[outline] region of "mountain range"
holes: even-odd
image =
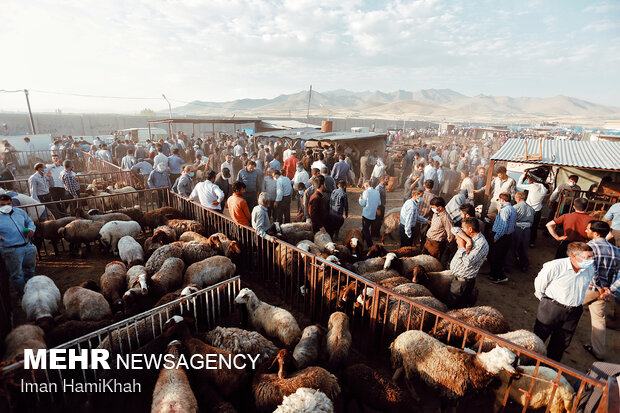
[[[449,121],[461,122],[474,121],[505,121],[510,122],[544,120],[562,121],[587,123],[620,118],[620,108],[592,103],[581,99],[560,95],[547,98],[476,95],[468,96],[450,89],[426,89],[415,91],[398,90],[393,92],[371,91],[355,92],[343,89],[322,92],[312,91],[310,103],[310,116],[319,117],[341,117]],[[215,102],[195,101],[172,109],[177,115],[242,116],[272,117],[277,116],[292,117],[307,116],[309,91],[301,91],[293,94],[283,94],[271,99],[241,99],[225,102]]]

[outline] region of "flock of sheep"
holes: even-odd
[[[258,369],[190,370],[176,369],[142,373],[144,382],[154,389],[150,399],[152,412],[187,411],[236,412],[249,397],[254,408],[261,412],[329,412],[346,409],[351,405],[383,411],[407,411],[420,400],[414,388],[421,382],[435,391],[444,404],[451,405],[485,391],[493,380],[502,383],[495,396],[499,407],[510,382],[510,398],[519,403],[525,402],[521,389],[530,389],[531,360],[521,358],[519,367],[514,353],[442,319],[436,324],[434,315],[379,293],[380,314],[385,314],[385,324],[398,327],[398,335],[390,346],[392,378],[352,357],[349,318],[358,307],[369,307],[376,298],[372,288],[365,288],[323,268],[319,282],[323,297],[341,311],[332,312],[326,330],[315,324],[301,330],[298,320],[288,311],[260,300],[252,290],[243,288],[234,301],[245,310],[249,325],[239,328],[219,326],[208,332],[192,331],[193,322],[187,315],[170,317],[158,338],[147,340],[152,326],[145,322],[135,326],[141,347],[134,351],[150,354],[192,355],[197,354],[260,354]],[[81,212],[81,216],[37,223],[38,237],[55,242],[64,237],[73,252],[96,241],[120,258],[107,264],[98,282],[90,281],[68,288],[62,296],[51,278],[39,274],[27,282],[21,305],[31,323],[17,327],[6,337],[3,361],[20,360],[25,348],[50,348],[152,308],[192,294],[234,276],[242,254],[242,245],[221,233],[209,234],[200,222],[183,218],[181,212],[169,206],[145,213],[133,207],[107,213]],[[449,283],[438,260],[405,247],[388,253],[380,244],[365,250],[359,229],[347,232],[343,244],[335,244],[326,233],[313,234],[305,222],[279,225],[278,236],[301,249],[343,266],[385,289],[409,298],[413,302],[444,312]],[[491,332],[535,352],[545,354],[545,346],[536,336],[525,330],[509,331],[509,324],[498,310],[483,306],[448,311],[450,316]],[[570,411],[574,391],[563,378],[553,400],[551,412]],[[553,386],[548,382],[536,380],[529,404],[537,408],[551,402]],[[280,243],[276,248],[276,262],[285,272],[304,264]],[[558,372],[541,366],[536,376],[555,381]],[[118,351],[119,344],[113,335],[104,340],[99,347]],[[110,377],[129,373],[114,369],[104,373]],[[138,243],[143,231],[151,230],[152,235]],[[422,329],[406,331],[406,325]],[[409,392],[400,388],[401,379]]]

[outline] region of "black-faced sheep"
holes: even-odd
[[[148,274],[152,275],[160,269],[166,259],[174,257],[178,258],[182,258],[183,252],[181,248],[176,246],[169,245],[165,245],[155,250],[152,254],[145,265]]]
[[[480,306],[476,307],[464,308],[447,312],[448,315],[470,325],[494,334],[500,334],[508,332],[510,328],[507,320],[500,311],[490,306]],[[462,327],[458,325],[453,325],[448,319],[441,319],[431,334],[441,341],[458,346],[462,345],[464,338],[466,343],[471,344],[478,340],[477,333],[470,331],[465,339],[466,330]],[[448,334],[450,337],[448,342]]]
[[[349,250],[353,259],[360,259],[363,257],[364,245],[362,233],[359,229],[352,229],[347,231],[344,239],[344,243],[345,247]]]
[[[110,304],[112,309],[117,310],[122,310],[122,300],[121,298],[126,288],[127,283],[126,278],[126,267],[122,262],[114,261],[107,264],[105,268],[104,274],[101,275],[100,282],[101,289],[103,296],[107,299]]]
[[[328,332],[326,336],[326,349],[328,357],[327,365],[329,371],[335,371],[347,364],[352,341],[352,337],[349,328],[349,318],[344,312],[335,312],[331,314],[328,323]]]
[[[294,359],[287,350],[281,350],[278,354],[270,367],[268,362],[263,364],[259,370],[255,373],[252,383],[252,391],[254,396],[256,408],[260,412],[273,412],[282,402],[285,397],[294,393],[300,388],[309,388],[319,390],[329,397],[333,401],[338,397],[341,391],[336,377],[320,367],[308,367],[299,371],[293,372],[294,368]],[[269,373],[270,368],[277,363],[278,365],[278,373]]]
[[[78,218],[75,217],[66,217],[53,220],[49,220],[36,223],[36,230],[33,242],[40,251],[44,240],[50,240],[55,254],[58,255],[58,249],[57,242],[63,237],[58,232],[58,230]]]
[[[367,406],[378,411],[390,413],[394,412],[409,411],[413,410],[411,405],[408,405],[408,399],[403,391],[388,378],[383,376],[379,372],[364,364],[356,364],[345,368],[342,375],[343,385],[343,393],[346,399],[354,399],[363,405]]]
[[[58,229],[58,234],[70,243],[70,250],[72,254],[76,252],[76,250],[80,249],[82,243],[84,243],[88,252],[90,249],[90,243],[97,241],[100,237],[99,231],[103,227],[104,223],[103,222],[80,219],[73,221]]]
[[[305,328],[302,333],[301,339],[295,347],[293,354],[297,367],[300,369],[316,364],[318,360],[322,339],[322,333],[320,329],[317,325],[312,325]]]
[[[110,249],[114,254],[118,254],[118,243],[121,238],[125,236],[130,236],[134,238],[137,238],[142,230],[138,222],[132,221],[109,221],[99,231],[102,244]]]
[[[167,354],[172,356],[172,362],[174,362],[176,367],[172,369],[164,368],[161,370],[154,389],[151,407],[151,413],[190,412],[198,412],[198,405],[185,371],[178,364],[178,360],[181,354],[179,341],[175,340],[169,344]]]
[[[5,350],[2,361],[19,360],[23,359],[24,351],[26,349],[31,349],[36,351],[36,349],[47,349],[45,341],[45,333],[40,327],[30,324],[24,324],[13,329],[6,337],[4,341],[4,346]]]
[[[21,305],[29,321],[35,321],[39,322],[43,319],[48,319],[51,321],[52,317],[58,312],[61,301],[61,295],[59,290],[53,281],[48,277],[43,275],[39,275],[33,277],[26,283]]]
[[[537,335],[530,331],[521,329],[502,334],[497,334],[497,336],[506,340],[514,344],[518,345],[543,356],[547,356],[547,349],[545,344]],[[496,347],[497,343],[485,337],[480,344],[480,340],[471,347],[477,351],[480,347],[480,351],[487,352]],[[536,360],[522,353],[519,357],[519,361],[520,365],[536,364]]]
[[[65,308],[65,314],[67,318],[88,321],[96,321],[111,317],[112,313],[109,303],[102,294],[82,287],[74,286],[66,290],[63,297],[63,304]]]
[[[184,279],[186,284],[192,283],[204,288],[233,277],[236,270],[236,266],[229,258],[217,255],[192,264],[186,270]]]
[[[210,331],[196,336],[208,344],[236,354],[249,354],[260,355],[256,362],[259,365],[265,361],[273,359],[277,354],[279,350],[272,342],[264,337],[259,333],[254,331],[250,331],[232,327],[228,328],[219,326]]]
[[[175,290],[183,285],[183,271],[185,268],[184,262],[180,258],[174,257],[170,257],[165,260],[158,271],[151,277],[151,284],[154,297],[155,296],[162,296],[167,293]]]
[[[281,405],[277,407],[274,413],[334,413],[334,406],[332,401],[322,392],[318,390],[306,388],[299,388],[296,392],[288,396],[285,396]]]
[[[291,313],[284,309],[274,306],[268,304],[259,300],[253,291],[247,288],[243,288],[239,293],[235,299],[236,304],[245,304],[247,309],[251,325],[258,331],[263,332],[269,337],[273,337],[278,339],[288,347],[291,347],[298,342],[301,336],[301,331],[297,322]]]
[[[488,385],[500,372],[504,370],[514,373],[515,355],[507,349],[498,347],[487,353],[476,353],[457,349],[446,345],[422,331],[411,330],[400,334],[390,346],[392,368],[396,370],[394,380],[404,371],[407,379],[407,384],[415,400],[420,400],[409,381],[415,378],[420,379],[429,386],[438,390],[440,397],[445,401],[457,401],[462,398],[479,392],[485,389]]]
[[[129,235],[121,237],[118,243],[118,250],[120,259],[126,263],[128,267],[132,267],[136,265],[140,265],[144,264],[144,253],[142,247],[135,239],[135,238]]]

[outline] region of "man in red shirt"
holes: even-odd
[[[246,201],[242,196],[245,191],[246,186],[243,182],[237,181],[232,185],[233,194],[227,201],[227,206],[231,217],[236,223],[247,226],[251,226],[251,215]]]
[[[573,204],[575,212],[563,215],[547,223],[546,226],[549,232],[556,240],[560,242],[556,251],[555,259],[566,258],[566,253],[568,245],[572,242],[585,242],[589,239],[586,234],[586,229],[590,221],[595,219],[586,213],[588,200],[584,198],[577,198]],[[558,236],[555,230],[557,224],[562,225],[563,229],[564,235]]]
[[[299,162],[299,159],[297,157],[295,152],[294,151],[291,155],[284,163],[283,169],[286,171],[286,176],[290,179],[292,180],[294,176],[295,175],[297,162]]]
[[[312,229],[315,233],[319,231],[326,232],[328,212],[324,199],[325,184],[325,180],[323,176],[319,174],[319,175],[315,177],[315,183],[316,191],[311,197],[309,201],[308,211],[312,226]]]

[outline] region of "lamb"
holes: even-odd
[[[193,283],[198,285],[200,288],[204,288],[233,277],[236,270],[236,266],[229,258],[221,256],[213,256],[190,265],[185,273],[185,284]]]
[[[119,256],[121,260],[128,264],[129,269],[130,268],[136,265],[140,265],[144,264],[144,253],[141,245],[136,241],[134,237],[127,235],[121,238],[118,242],[118,246]]]
[[[509,331],[509,324],[506,318],[495,308],[488,306],[481,306],[448,311],[448,315],[470,325],[487,331],[493,334],[501,334]],[[431,334],[436,338],[444,342],[448,341],[448,335],[450,335],[450,340],[448,344],[461,345],[465,338],[465,342],[471,344],[479,339],[475,332],[469,331],[466,338],[465,329],[458,325],[453,325],[448,319],[441,319]]]
[[[203,224],[198,221],[194,220],[182,219],[170,219],[165,222],[165,225],[170,227],[176,231],[177,238],[185,232],[190,231],[195,232],[201,234],[205,232]]]
[[[253,331],[249,331],[231,327],[229,328],[217,326],[212,330],[197,337],[212,346],[238,354],[254,354],[259,356],[256,364],[261,364],[266,361],[271,359],[276,356],[279,350],[272,342],[264,337],[260,333]]]
[[[102,294],[108,301],[113,309],[120,310],[122,307],[122,300],[121,298],[125,290],[126,284],[126,267],[122,262],[114,261],[106,265],[104,273],[100,278],[100,283]]]
[[[437,272],[445,270],[440,262],[441,261],[430,255],[422,254],[412,257],[404,257],[399,259],[402,263],[402,270],[401,275],[408,277],[412,273],[414,267],[419,265],[423,267],[427,272]]]
[[[182,243],[183,259],[187,266],[217,255],[217,251],[212,248],[209,244],[201,242],[193,241],[186,242]]]
[[[284,309],[270,305],[259,300],[253,291],[248,288],[243,288],[235,298],[235,302],[239,304],[245,304],[248,312],[250,322],[255,329],[260,332],[264,332],[269,337],[273,337],[278,339],[288,347],[292,346],[299,341],[301,335],[301,331],[297,322],[291,313]]]
[[[406,383],[415,400],[420,400],[412,386],[410,380],[417,378],[422,380],[429,386],[437,389],[441,398],[445,401],[453,402],[484,390],[491,381],[503,370],[514,373],[516,371],[512,364],[517,360],[514,353],[504,348],[498,347],[486,353],[475,353],[461,350],[446,345],[422,331],[410,330],[399,335],[390,346],[392,368],[396,370],[393,378],[395,381],[404,370],[407,379]]]
[[[314,242],[319,248],[323,252],[328,252],[331,254],[335,252],[336,246],[331,237],[328,233],[323,232],[319,231],[314,235]]]
[[[307,240],[303,240],[297,244],[297,248],[315,255],[319,255],[323,252],[321,248],[318,245],[311,241]]]
[[[4,347],[5,351],[1,361],[19,360],[23,359],[25,349],[30,349],[34,350],[41,349],[48,349],[44,338],[45,336],[43,329],[35,325],[29,324],[23,324],[13,329],[6,337],[4,341]]]
[[[184,412],[198,412],[198,405],[186,374],[182,367],[179,367],[177,363],[181,354],[179,341],[175,340],[169,343],[167,354],[172,356],[172,359],[177,368],[171,369],[163,368],[160,373],[153,391],[153,395],[151,409],[151,413]]]
[[[177,240],[178,236],[175,229],[167,225],[161,225],[154,229],[152,239],[155,242],[159,242],[163,244],[168,244]]]
[[[395,234],[399,227],[400,223],[400,213],[401,207],[390,210],[386,212],[385,217],[383,224],[383,230],[381,240],[382,244],[385,240],[386,235],[391,237],[389,238],[397,239],[397,235]]]
[[[165,261],[167,259],[172,257],[181,258],[183,255],[182,249],[176,246],[169,245],[165,245],[155,250],[152,254],[145,265],[148,274],[151,275],[158,271],[161,267]]]
[[[345,368],[342,376],[344,393],[346,399],[354,398],[359,402],[377,411],[386,412],[397,412],[411,410],[405,393],[388,378],[385,377],[375,370],[364,364],[356,364]]]
[[[326,348],[328,356],[328,363],[327,361],[328,370],[334,371],[342,367],[347,363],[352,341],[352,337],[349,328],[349,318],[344,312],[335,312],[331,314],[328,323],[328,332],[326,336]]]
[[[86,250],[90,250],[90,243],[100,239],[100,231],[104,224],[103,222],[80,219],[73,221],[58,229],[58,234],[70,243],[70,249],[73,255],[76,249],[80,249],[82,243],[86,244]]]
[[[105,318],[109,318],[112,314],[110,306],[108,302],[102,294],[79,286],[74,286],[66,290],[63,297],[63,303],[65,307],[65,315],[70,319],[75,319],[85,321],[97,321]]]
[[[165,260],[158,271],[151,277],[151,283],[154,296],[161,296],[178,288],[183,284],[183,270],[186,268],[183,262],[180,258],[174,257],[170,257]]]
[[[271,412],[279,406],[285,397],[291,395],[300,388],[309,388],[319,390],[329,397],[332,401],[336,399],[341,391],[336,377],[332,374],[320,367],[309,367],[291,374],[290,373],[294,368],[294,359],[287,350],[281,350],[278,354],[270,367],[268,362],[263,364],[259,370],[255,373],[252,383],[252,391],[254,396],[256,408],[260,412]],[[278,362],[278,373],[268,373],[269,369]]]
[[[142,230],[139,223],[134,221],[110,221],[103,226],[99,231],[102,244],[109,247],[114,254],[118,254],[118,241],[124,236],[130,236],[134,238],[138,237]]]
[[[546,345],[537,335],[530,331],[521,329],[503,334],[498,334],[499,337],[541,355],[546,356],[547,352]],[[479,340],[472,348],[480,351],[487,352],[496,347],[498,343],[486,338],[485,339]],[[536,360],[522,353],[519,358],[520,365],[536,364]]]
[[[559,384],[552,400],[550,399],[553,393],[554,385],[550,382],[555,382],[558,376],[558,372],[551,368],[539,365],[536,377],[544,380],[534,380],[534,384],[530,391],[531,381],[531,376],[535,375],[536,366],[519,366],[517,370],[516,378],[504,372],[500,373],[501,386],[495,392],[496,398],[495,400],[494,411],[500,411],[508,386],[510,386],[509,398],[523,406],[527,401],[527,394],[531,393],[531,398],[529,401],[528,408],[535,409],[545,408],[551,402],[549,413],[559,413],[570,412],[572,408],[573,399],[575,395],[573,388],[564,376],[561,376]]]
[[[350,251],[352,257],[357,259],[363,257],[364,246],[363,237],[361,231],[358,229],[352,229],[347,232],[345,236],[344,243],[345,247]]]
[[[191,241],[195,241],[205,243],[210,243],[210,238],[204,236],[198,233],[191,231],[186,231],[178,237],[178,240],[181,241],[187,242]]]
[[[78,218],[74,217],[65,217],[58,219],[45,221],[36,223],[36,229],[33,241],[39,250],[41,249],[44,240],[50,240],[55,254],[58,255],[58,248],[57,243],[62,237],[58,234],[58,230]]]
[[[322,334],[320,328],[316,325],[312,325],[305,328],[302,333],[301,339],[295,347],[293,354],[294,359],[298,368],[301,369],[315,364],[318,360]]]
[[[54,314],[58,313],[61,300],[61,295],[59,289],[49,277],[42,275],[37,275],[28,280],[25,286],[21,306],[26,314],[28,321],[39,321],[45,319],[51,320]]]
[[[321,391],[307,388],[299,388],[296,392],[288,396],[285,396],[281,405],[273,412],[276,413],[334,413],[334,406],[331,400],[323,393]]]

